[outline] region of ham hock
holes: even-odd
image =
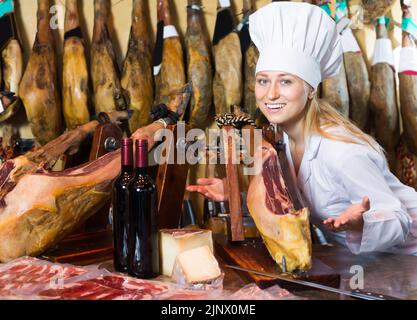
[[[108,154],[96,160],[78,167],[58,172],[54,172],[50,170],[55,162],[65,153],[72,154],[76,153],[81,142],[89,135],[93,133],[99,121],[92,121],[64,134],[41,148],[6,162],[0,168],[0,262],[6,262],[22,256],[32,256],[40,254],[54,245],[81,223],[98,211],[111,193],[111,184],[120,171],[120,150]],[[128,112],[115,112],[108,115],[113,122],[128,118]]]

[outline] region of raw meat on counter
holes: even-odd
[[[74,278],[86,273],[92,269],[89,269],[67,265],[57,265],[34,258],[24,257],[7,264],[3,265],[0,264],[0,299],[7,297],[13,297],[25,293],[29,295],[40,289],[43,290],[54,281],[54,277],[59,276],[61,281],[67,281],[72,278]]]
[[[118,275],[109,275],[102,276],[95,278],[69,284],[60,289],[51,289],[39,292],[39,297],[45,299],[76,300],[150,300],[156,295],[162,293],[169,288],[161,283],[131,278]]]
[[[6,264],[0,264],[0,299],[62,300],[200,300],[284,300],[291,299],[295,297],[284,289],[274,286],[266,290],[262,290],[255,284],[248,285],[235,292],[207,286],[202,289],[191,289],[173,284],[164,278],[159,281],[140,280],[119,274],[110,272],[105,269],[100,269],[98,265],[79,267],[67,264],[59,264],[33,258],[24,257]]]
[[[160,282],[135,279],[116,274],[111,273],[105,269],[100,269],[96,266],[84,267],[78,267],[70,265],[52,263],[38,259],[25,257],[14,261],[4,265],[0,265],[0,299],[10,298],[11,299],[40,299],[55,300],[59,299],[66,300],[138,300],[149,299],[168,290],[168,286]]]

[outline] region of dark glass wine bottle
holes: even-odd
[[[128,244],[128,218],[129,210],[128,206],[129,202],[128,191],[128,184],[133,178],[133,141],[130,139],[123,139],[121,145],[121,173],[114,183],[113,188],[113,197],[112,201],[113,213],[113,228],[114,250],[114,266],[117,271],[122,272],[127,272]]]
[[[128,262],[128,271],[130,275],[140,278],[152,278],[157,276],[159,272],[159,255],[158,236],[157,213],[157,190],[155,184],[147,172],[148,166],[148,145],[147,140],[136,140],[136,166],[136,171],[134,179],[129,183],[129,239]]]

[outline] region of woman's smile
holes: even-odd
[[[286,105],[286,103],[267,103],[265,104],[268,109],[268,110],[273,111],[278,111],[283,109]]]

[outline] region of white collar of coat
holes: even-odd
[[[304,158],[309,161],[313,160],[317,155],[322,139],[322,136],[318,134],[311,134],[311,135],[307,137],[305,144],[305,149]],[[289,146],[289,140],[288,136],[284,131],[283,133],[283,137],[285,145]]]

